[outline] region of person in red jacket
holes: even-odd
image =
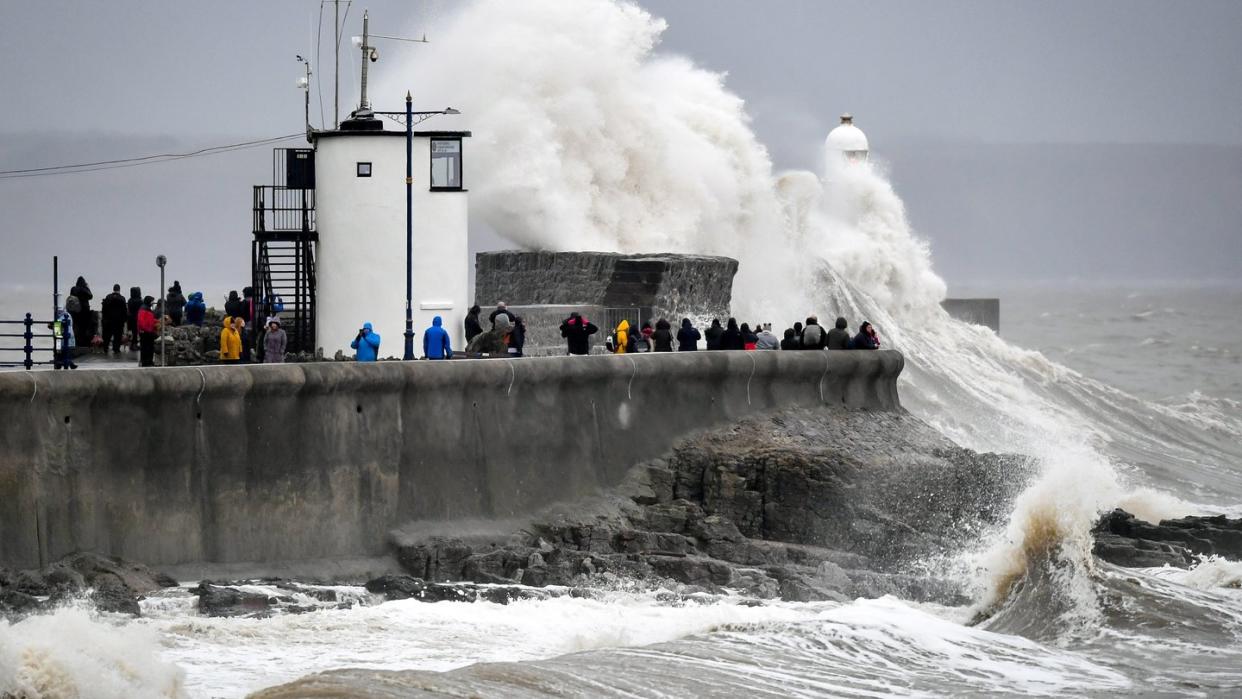
[[[158,328],[156,319],[152,309],[154,298],[146,295],[138,312],[137,321],[137,329],[139,334],[140,354],[140,367],[153,367],[154,345]]]

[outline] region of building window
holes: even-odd
[[[431,190],[462,190],[462,147],[460,138],[448,139],[438,139],[431,139],[431,173],[430,177],[431,185]]]
[[[372,162],[357,162],[356,169],[357,177],[371,177],[372,169]]]

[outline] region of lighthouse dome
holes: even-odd
[[[848,159],[866,159],[869,151],[869,144],[865,133],[853,124],[853,116],[847,113],[841,116],[841,123],[829,133],[826,139],[826,145],[829,150],[843,153]]]

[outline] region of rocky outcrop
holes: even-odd
[[[1095,538],[1094,551],[1096,556],[1113,564],[1128,567],[1157,567],[1166,565],[1184,568],[1191,567],[1198,557],[1215,555],[1242,561],[1242,519],[1229,519],[1224,516],[1200,517],[1195,516],[1164,520],[1156,524],[1146,522],[1123,510],[1117,509],[1103,516],[1093,530]]]
[[[971,452],[954,445],[908,414],[819,410],[788,410],[687,439],[665,457],[635,466],[626,482],[610,495],[549,510],[507,535],[463,537],[422,534],[418,524],[393,533],[389,542],[398,561],[417,581],[409,596],[429,594],[422,585],[460,581],[500,584],[584,585],[601,576],[669,581],[700,591],[740,590],[755,597],[815,600],[898,594],[908,598],[961,602],[960,592],[949,583],[919,574],[917,564],[970,540],[1005,516],[1031,468],[1025,459]]]
[[[0,569],[0,614],[18,616],[61,603],[64,599],[88,594],[95,606],[102,611],[140,615],[138,601],[150,593],[165,587],[175,586],[177,582],[167,575],[153,571],[140,564],[91,553],[77,553],[66,557],[40,570],[6,571]]]

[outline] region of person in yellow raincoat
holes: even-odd
[[[233,318],[226,316],[220,336],[220,343],[219,360],[223,363],[239,363],[241,355],[242,345],[239,331],[234,327]]]
[[[622,319],[618,325],[614,334],[614,344],[615,346],[614,353],[619,354],[625,354],[629,349],[629,342],[630,328],[628,320]]]

